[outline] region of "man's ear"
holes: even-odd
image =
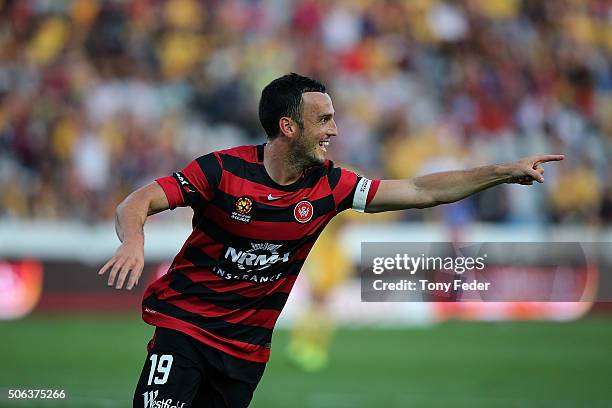
[[[289,137],[293,137],[296,134],[297,130],[297,124],[289,117],[281,117],[279,120],[279,126],[281,133],[282,134]]]

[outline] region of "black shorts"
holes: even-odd
[[[247,407],[252,399],[253,393],[264,372],[265,364],[236,358],[204,344],[178,331],[162,328],[156,328],[155,334],[148,347],[148,354],[134,395],[133,408],[198,408],[219,407],[238,408]]]

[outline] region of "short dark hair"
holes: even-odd
[[[277,137],[280,131],[279,123],[280,117],[290,117],[301,126],[303,126],[302,117],[302,94],[306,92],[318,92],[325,93],[326,89],[324,85],[313,79],[294,73],[290,73],[274,80],[265,87],[262,91],[261,98],[259,104],[259,119],[268,137],[271,138]]]

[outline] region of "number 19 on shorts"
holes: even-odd
[[[156,354],[152,354],[149,359],[151,362],[151,366],[147,385],[151,386],[150,385],[154,384],[158,385],[162,385],[166,383],[168,379],[173,361],[173,355],[163,355],[159,356]]]

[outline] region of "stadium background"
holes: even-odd
[[[607,0],[324,1],[320,0],[0,1],[0,296],[0,358],[0,406],[126,407],[144,359],[144,346],[152,331],[138,319],[140,294],[111,291],[94,273],[117,246],[112,227],[115,205],[130,191],[185,164],[206,151],[264,140],[255,112],[260,90],[268,81],[292,70],[323,80],[333,97],[340,134],[330,146],[332,158],[371,177],[394,178],[510,160],[532,153],[565,153],[565,162],[547,167],[546,185],[528,187],[504,185],[450,206],[391,215],[346,217],[328,240],[353,263],[358,261],[358,242],[363,239],[394,240],[560,240],[609,242],[612,235],[612,172],[608,160],[612,153],[612,3]],[[258,407],[422,406],[427,407],[611,407],[612,329],[608,304],[549,305],[544,311],[521,307],[487,305],[468,311],[423,305],[359,304],[358,281],[331,282],[330,312],[341,326],[333,341],[330,366],[315,374],[299,372],[285,360],[284,350],[289,338],[285,328],[276,333],[272,361],[251,405]],[[178,210],[148,220],[146,279],[156,275],[177,250],[189,225],[190,212]],[[65,388],[68,398],[62,401],[10,401],[8,389]],[[283,317],[282,327],[290,327],[308,299],[308,280],[303,278]],[[325,266],[338,261],[324,256],[310,261]]]

